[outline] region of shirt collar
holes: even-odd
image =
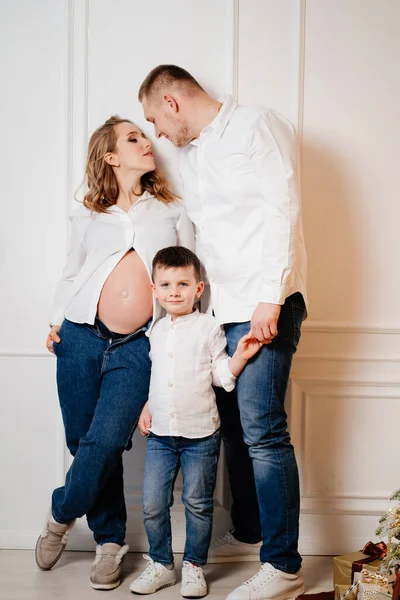
[[[230,120],[233,113],[237,109],[238,105],[232,96],[229,95],[218,99],[218,101],[223,103],[218,113],[212,122],[203,129],[200,133],[199,137],[194,139],[190,143],[197,146],[202,134],[210,130],[212,130],[221,137]]]
[[[173,321],[172,320],[171,315],[167,314],[166,317],[168,323],[170,323],[174,324],[183,322],[197,318],[197,317],[199,313],[198,309],[195,309],[194,311],[189,314],[185,315],[179,316]]]
[[[109,209],[110,212],[116,212],[121,213],[128,214],[130,210],[138,204],[151,198],[153,198],[153,195],[146,190],[145,190],[141,196],[137,198],[137,200],[133,203],[128,212],[128,213],[116,205],[111,206]]]

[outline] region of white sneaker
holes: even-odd
[[[300,569],[296,574],[287,574],[275,568],[268,563],[264,563],[261,567],[257,574],[230,593],[226,600],[294,600],[300,595],[304,593],[304,584],[302,574]]]
[[[198,598],[206,596],[208,592],[207,585],[202,568],[195,565],[185,560],[182,567],[182,576],[181,595],[186,598]]]
[[[174,568],[169,569],[162,564],[154,561],[147,555],[143,555],[144,558],[149,561],[149,563],[141,575],[130,584],[130,590],[135,593],[142,594],[152,594],[162,588],[174,585],[176,582],[176,573]]]
[[[221,536],[211,543],[208,555],[208,562],[211,563],[236,562],[245,561],[260,561],[260,550],[262,543],[250,544],[241,542],[235,539],[230,531]]]

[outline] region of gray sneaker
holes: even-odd
[[[125,555],[129,549],[128,545],[121,546],[114,543],[107,543],[96,546],[96,558],[92,567],[90,581],[92,588],[102,590],[106,590],[113,589],[119,586],[121,582],[122,562]]]
[[[51,514],[49,513],[42,533],[38,538],[35,550],[35,559],[38,567],[42,570],[49,570],[57,563],[65,548],[67,541],[68,535],[76,520],[66,524],[53,523],[51,520]]]

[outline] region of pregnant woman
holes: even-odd
[[[122,452],[131,447],[131,439],[142,408],[147,400],[150,374],[149,343],[146,333],[153,315],[157,318],[160,309],[153,304],[150,282],[151,262],[158,249],[172,245],[193,246],[193,229],[184,210],[162,176],[156,172],[151,143],[133,122],[116,117],[112,117],[94,132],[89,143],[86,171],[88,189],[83,205],[72,214],[70,250],[62,278],[57,287],[54,315],[46,346],[57,355],[57,386],[68,448],[74,457],[63,486],[54,490],[46,523],[37,543],[35,555],[38,567],[47,571],[55,565],[64,550],[68,534],[76,519],[85,515],[97,543],[95,561],[89,578],[94,589],[112,589],[120,584],[121,560],[128,550],[125,544],[126,510],[123,487]]]

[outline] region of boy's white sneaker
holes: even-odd
[[[141,575],[130,584],[130,588],[131,592],[139,594],[152,594],[162,588],[174,585],[176,582],[176,573],[174,567],[170,569],[158,562],[153,561],[148,555],[143,555],[144,558],[149,561],[149,563]]]
[[[185,560],[182,567],[182,576],[181,595],[186,598],[200,598],[206,596],[208,592],[207,585],[204,576],[203,569]]]
[[[299,596],[304,593],[304,583],[301,570],[294,574],[285,573],[275,568],[268,563],[263,563],[257,574],[241,585],[230,593],[226,600],[294,600]]]
[[[260,561],[260,549],[263,542],[252,544],[237,541],[230,530],[218,538],[211,543],[208,555],[208,562],[211,563],[236,562],[245,561]]]

